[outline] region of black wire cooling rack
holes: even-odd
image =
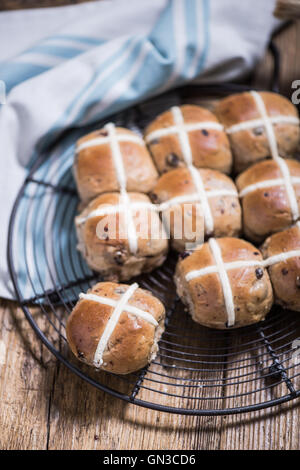
[[[223,415],[253,411],[277,405],[300,397],[300,357],[296,350],[300,336],[300,315],[275,306],[264,322],[242,329],[223,332],[202,327],[193,322],[176,295],[172,277],[178,254],[171,253],[163,266],[152,273],[137,279],[141,287],[149,289],[164,302],[167,311],[166,330],[160,342],[157,359],[139,372],[124,377],[105,372],[98,372],[74,359],[66,344],[65,329],[66,320],[76,302],[79,292],[84,292],[101,278],[89,269],[76,249],[76,239],[73,220],[77,211],[78,201],[71,170],[74,150],[74,135],[71,130],[61,147],[59,142],[55,151],[40,156],[25,181],[18,195],[11,215],[8,240],[8,260],[11,277],[17,297],[26,317],[38,336],[53,354],[72,371],[86,381],[99,389],[128,402],[162,411],[194,415]],[[202,85],[167,94],[119,114],[111,118],[121,125],[138,131],[158,113],[178,102],[212,96],[219,97],[234,92],[249,89],[242,85],[206,86]],[[278,84],[279,57],[276,47],[271,47],[275,61],[272,89],[276,91]],[[93,129],[85,128],[83,134]]]

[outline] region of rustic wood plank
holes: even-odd
[[[16,307],[16,303],[0,301],[0,400],[1,404],[0,427],[0,449],[45,449],[47,444],[48,432],[49,399],[52,386],[55,361],[36,338],[31,328],[20,309]]]
[[[299,79],[300,73],[300,58],[297,52],[297,45],[300,41],[300,22],[298,21],[291,25],[280,33],[275,39],[275,43],[278,47],[280,54],[281,69],[280,70],[280,80],[279,84],[281,93],[285,94],[287,97],[291,98],[293,91],[294,91],[291,86],[293,81]],[[262,59],[256,68],[253,83],[262,88],[268,88],[273,65],[270,53],[268,52]]]
[[[15,10],[19,9],[38,8],[61,6],[71,5],[93,1],[91,0],[0,0],[0,10]]]
[[[277,0],[276,3],[276,7],[274,13],[275,16],[281,19],[290,19],[294,20],[296,18],[300,18],[300,0]]]

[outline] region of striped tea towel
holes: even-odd
[[[103,0],[74,6],[0,13],[0,98],[5,84],[6,90],[6,103],[0,106],[0,139],[1,151],[0,186],[2,206],[0,213],[1,234],[0,239],[0,296],[13,298],[6,262],[6,241],[9,216],[18,190],[30,165],[34,162],[38,153],[45,150],[65,128],[76,128],[95,122],[140,101],[192,80],[221,82],[234,79],[249,71],[263,53],[276,22],[272,16],[275,0],[149,0]]]

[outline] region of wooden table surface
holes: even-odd
[[[113,398],[95,389],[75,376],[65,367],[57,361],[35,337],[21,310],[12,302],[0,300],[0,449],[189,449],[193,450],[198,449],[300,449],[300,424],[299,401],[276,408],[249,414],[224,417],[197,417],[173,415],[140,408]],[[281,89],[290,97],[292,92],[291,87],[292,80],[300,79],[300,58],[296,51],[296,43],[300,44],[300,23],[281,33],[276,41],[282,52]],[[267,86],[271,65],[270,57],[266,56],[257,69],[255,82]],[[17,6],[21,3],[33,4],[34,2],[7,1],[0,1],[0,8]]]

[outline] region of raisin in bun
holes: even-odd
[[[204,237],[213,235],[217,237],[230,236],[238,236],[241,229],[241,210],[236,187],[232,180],[227,176],[217,171],[208,169],[192,169],[192,173],[189,168],[179,168],[162,175],[150,196],[155,203],[159,203],[163,215],[163,219],[171,236],[173,248],[179,251],[185,251],[187,243],[202,242]],[[194,172],[198,173],[198,180],[194,178]]]
[[[199,106],[191,105],[184,105],[180,107],[174,107],[160,115],[148,126],[145,132],[145,140],[148,146],[160,173],[168,171],[175,168],[193,164],[198,167],[215,169],[225,173],[231,173],[232,157],[228,139],[221,125],[215,115],[206,109]]]
[[[66,329],[68,343],[75,356],[82,361],[97,368],[119,374],[126,374],[138,370],[146,365],[155,358],[158,350],[158,342],[164,330],[165,309],[162,303],[148,291],[140,288],[135,284],[130,286],[111,282],[102,282],[95,285],[85,294],[80,294],[80,298],[68,319]]]
[[[98,195],[107,192],[120,191],[119,165],[114,156],[113,149],[117,148],[117,152],[123,163],[126,180],[126,189],[129,191],[135,191],[146,193],[152,189],[157,180],[157,172],[150,155],[142,139],[133,132],[127,129],[113,126],[110,122],[103,128],[87,135],[83,137],[77,142],[76,149],[76,155],[74,163],[74,174],[78,190],[83,203],[85,204]]]
[[[264,257],[267,261],[268,269],[273,288],[275,300],[276,302],[286,308],[300,312],[300,225],[299,221],[296,225],[284,231],[272,235],[265,241],[261,249]]]
[[[262,255],[253,245],[243,240],[235,238],[227,238],[215,239],[211,238],[208,242],[202,245],[189,256],[179,260],[177,265],[174,279],[177,287],[177,292],[182,301],[186,304],[194,321],[208,327],[219,329],[243,327],[263,320],[271,308],[273,300],[272,288],[267,270],[261,266]]]
[[[261,242],[269,235],[287,228],[299,219],[300,201],[300,163],[295,160],[280,160],[286,166],[287,172],[287,177],[284,176],[280,167],[276,161],[272,160],[267,160],[258,163],[250,167],[237,178],[236,183],[242,203],[243,217],[243,227],[245,235],[251,240],[257,242]]]
[[[296,107],[286,98],[278,94],[269,92],[247,92],[229,96],[221,100],[216,107],[215,111],[220,121],[224,126],[229,137],[233,154],[235,171],[238,173],[244,170],[252,164],[270,156],[270,149],[269,142],[262,114],[266,115],[273,128],[275,133],[279,154],[283,157],[287,158],[293,156],[299,144],[300,132],[298,114]],[[262,103],[259,103],[261,97]]]
[[[90,267],[94,270],[100,272],[105,280],[127,280],[144,272],[150,271],[164,262],[168,248],[167,238],[155,206],[151,202],[147,195],[139,193],[128,193],[125,200],[120,193],[106,193],[94,199],[75,220],[78,239],[78,248]]]

